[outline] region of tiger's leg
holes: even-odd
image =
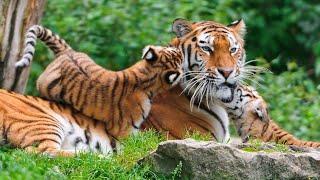
[[[50,124],[48,123],[44,125],[39,124],[35,124],[25,128],[25,129],[20,131],[18,139],[18,146],[28,151],[28,152],[39,153],[47,154],[47,155],[55,157],[56,156],[73,156],[75,155],[75,151],[63,150],[62,148],[62,144],[65,139],[64,131],[63,131],[59,125],[60,124]],[[49,122],[50,121],[46,121],[42,120],[45,122]],[[13,139],[13,137],[9,138]]]
[[[71,150],[61,150],[61,145],[56,142],[54,142],[50,140],[44,140],[37,146],[39,147],[29,146],[24,149],[28,152],[33,153],[42,153],[46,155],[48,155],[52,157],[60,156],[65,157],[70,157],[75,156],[75,151]]]

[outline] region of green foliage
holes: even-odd
[[[173,171],[172,174],[172,179],[174,180],[175,179],[179,179],[181,177],[182,167],[183,166],[181,161],[179,161],[179,163]]]
[[[0,179],[163,179],[164,177],[151,171],[150,167],[146,165],[135,165],[138,160],[156,148],[159,142],[164,140],[164,138],[153,131],[148,131],[128,138],[122,141],[123,147],[123,151],[119,155],[109,156],[103,156],[95,154],[81,154],[73,158],[51,158],[47,156],[27,153],[22,150],[15,150],[8,147],[1,146],[0,151]],[[173,172],[173,176],[178,176],[178,172]]]

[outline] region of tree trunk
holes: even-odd
[[[24,92],[27,82],[29,74],[30,68],[19,69],[17,71],[15,67],[15,62],[20,58],[23,51],[24,37],[25,32],[31,25],[39,23],[44,9],[45,0],[0,0],[0,88],[15,91],[20,93]]]

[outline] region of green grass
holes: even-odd
[[[184,137],[185,139],[189,138],[193,139],[197,141],[208,141],[212,140],[212,135],[211,137],[210,133],[206,134],[201,134],[200,132],[196,131],[191,131],[193,132],[186,130],[186,133]]]
[[[0,179],[79,179],[164,179],[165,177],[159,174],[155,174],[148,165],[136,165],[137,161],[157,147],[158,143],[164,140],[162,136],[152,131],[147,131],[128,138],[122,141],[123,147],[121,153],[111,156],[103,156],[95,154],[81,154],[73,158],[64,158],[60,157],[56,158],[51,158],[43,155],[31,154],[19,149],[14,149],[7,147],[0,147]],[[178,173],[172,172],[172,178],[176,177]]]
[[[252,139],[248,141],[250,145],[247,147],[242,148],[243,151],[250,152],[265,152],[269,153],[276,152],[280,152],[285,153],[292,152],[287,145],[281,144],[273,144],[273,142],[271,147],[266,148],[265,144],[268,144],[263,142],[261,140],[255,139],[252,140]]]

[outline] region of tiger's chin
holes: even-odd
[[[218,99],[224,103],[230,103],[234,98],[234,91],[236,86],[232,84],[227,83],[223,83],[219,85],[218,84],[216,91],[216,95],[215,95],[217,99]]]

